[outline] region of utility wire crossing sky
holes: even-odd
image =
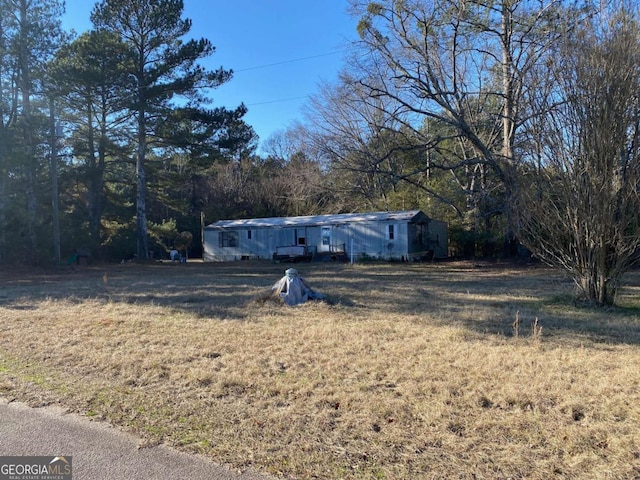
[[[356,20],[347,14],[348,0],[184,0],[184,17],[192,20],[191,37],[206,38],[216,47],[216,53],[202,62],[204,67],[214,69],[221,67],[234,70],[233,79],[212,92],[214,106],[222,106],[232,109],[244,102],[249,111],[243,119],[254,128],[262,143],[275,133],[286,129],[302,118],[302,109],[311,95],[318,92],[320,82],[334,80],[342,66],[346,43],[356,38]],[[63,28],[81,33],[91,28],[90,14],[95,2],[84,0],[66,0],[66,13],[63,19]]]

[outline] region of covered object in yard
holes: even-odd
[[[227,220],[220,220],[203,228],[203,261],[230,261],[248,259],[273,259],[282,261],[354,259],[369,258],[396,260],[411,260],[447,257],[448,249],[447,223],[430,218],[420,210],[362,213]]]
[[[272,291],[282,299],[286,305],[293,306],[303,303],[309,300],[320,300],[325,299],[325,295],[317,292],[310,288],[304,279],[298,275],[298,270],[291,268],[285,271],[285,275],[277,282],[272,286]]]

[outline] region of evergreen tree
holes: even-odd
[[[192,21],[182,18],[183,0],[104,0],[94,7],[91,18],[96,28],[114,33],[125,43],[131,54],[132,66],[129,76],[132,81],[133,101],[130,106],[136,117],[137,133],[136,172],[136,217],[137,257],[139,261],[147,260],[149,251],[148,240],[147,211],[146,197],[147,193],[146,159],[149,149],[162,147],[161,130],[162,120],[167,118],[175,108],[178,100],[189,106],[198,107],[206,100],[201,93],[203,88],[217,87],[231,78],[231,72],[221,68],[215,71],[208,71],[199,65],[198,61],[211,55],[215,49],[207,39],[183,41],[183,37],[190,31]]]
[[[67,120],[73,131],[71,142],[77,176],[85,187],[81,198],[74,198],[72,210],[80,212],[76,222],[77,237],[85,237],[93,252],[97,252],[101,244],[101,221],[105,206],[105,176],[109,174],[108,170],[114,162],[121,162],[130,156],[130,143],[125,133],[130,119],[125,105],[130,96],[128,73],[131,65],[131,58],[119,37],[107,32],[90,31],[84,34],[61,49],[51,67],[51,75],[56,85],[61,107],[65,110]],[[81,233],[80,229],[88,230]]]
[[[42,216],[38,210],[39,179],[45,170],[45,151],[38,146],[47,143],[48,133],[48,124],[45,113],[49,104],[42,101],[47,63],[65,38],[60,27],[60,17],[63,11],[63,2],[55,0],[0,0],[0,78],[1,88],[0,163],[0,232],[0,253],[13,249],[13,258],[22,257],[31,263],[38,261],[41,241],[39,233]],[[5,234],[9,229],[9,224],[11,230],[23,239],[18,245]]]

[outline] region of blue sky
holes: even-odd
[[[317,93],[320,81],[333,81],[344,64],[344,48],[347,41],[355,39],[356,20],[347,14],[348,0],[185,0],[184,16],[191,19],[193,23],[191,34],[194,38],[208,38],[216,48],[216,53],[203,63],[206,67],[215,68],[222,66],[235,72],[231,81],[212,92],[214,106],[236,107],[243,101],[249,110],[244,120],[254,128],[262,143],[272,134],[285,129],[302,117],[302,109],[310,95]],[[65,29],[74,29],[79,33],[91,28],[90,13],[95,2],[84,0],[66,0],[66,13],[62,20]]]

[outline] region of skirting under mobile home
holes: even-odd
[[[420,210],[363,213],[229,220],[222,220],[204,227],[203,234],[204,261],[230,261],[248,259],[307,260],[327,258],[340,258],[358,260],[364,258],[395,260],[413,260],[429,258],[446,258],[448,251],[447,224],[430,218]]]

